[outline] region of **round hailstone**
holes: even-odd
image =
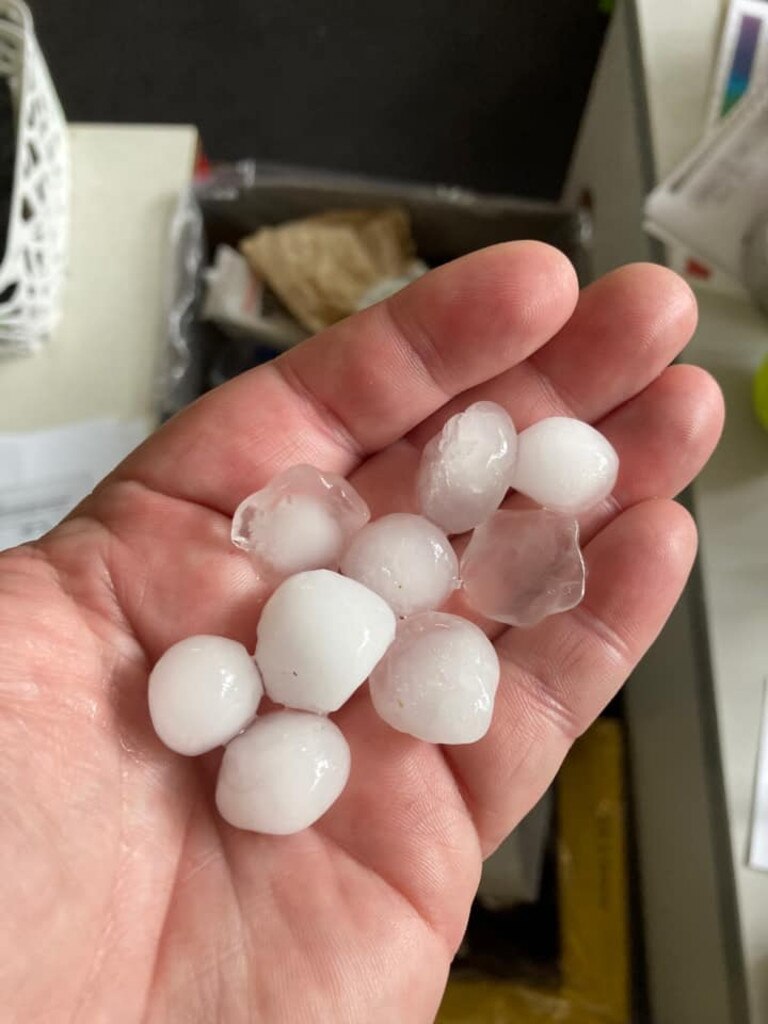
[[[458,583],[458,565],[456,556],[448,539],[440,529],[423,517],[405,513],[393,513],[370,523],[355,535],[342,558],[341,571],[381,596],[399,617],[439,607]]]
[[[298,572],[318,568],[337,568],[341,554],[350,537],[369,521],[370,513],[367,505],[347,481],[333,473],[323,473],[309,465],[296,465],[276,476],[266,487],[243,500],[234,513],[231,531],[232,543],[250,553],[263,572],[282,577]]]
[[[619,462],[616,451],[605,437],[587,423],[567,417],[553,417],[539,421],[520,433],[518,440],[518,455],[510,485],[546,508],[566,514],[577,514],[593,506],[609,495],[615,484],[618,472]]]
[[[261,671],[267,693],[273,701],[290,707],[321,713],[336,711],[367,678],[394,638],[396,619],[389,605],[380,597],[356,581],[326,570],[315,570],[294,575],[279,585],[265,605],[257,629],[256,661]]]
[[[233,640],[216,636],[199,635],[182,640],[167,650],[158,661],[149,676],[149,710],[154,729],[164,744],[178,753],[192,756],[201,754],[229,741],[253,719],[263,693],[263,686],[259,672],[245,646]]]
[[[293,834],[310,826],[324,814],[340,795],[348,779],[350,767],[350,751],[343,734],[329,719],[299,711],[285,710],[259,717],[248,730],[228,743],[220,768],[216,792],[216,804],[221,815],[230,824],[238,828],[275,835]]]
[[[500,672],[498,657],[492,644],[479,628],[465,619],[454,615],[430,611],[405,619],[399,625],[395,642],[370,676],[370,691],[375,710],[393,728],[432,743],[459,744],[475,742],[485,735],[490,724]]]
[[[424,447],[417,479],[417,486],[421,512],[449,534],[461,533],[472,529],[498,508],[508,488],[517,453],[517,436],[513,422],[502,407],[492,402],[478,402],[468,407],[466,411],[449,419],[441,432]]]

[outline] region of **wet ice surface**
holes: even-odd
[[[322,472],[308,465],[299,465],[290,468],[277,476],[264,488],[246,498],[238,507],[233,518],[231,537],[235,545],[249,552],[264,573],[285,576],[311,569],[324,568],[337,569],[343,548],[351,536],[369,521],[370,515],[367,505],[348,482],[335,474]]]
[[[539,421],[519,434],[517,458],[511,480],[512,486],[541,505],[556,511],[575,514],[586,510],[609,495],[615,484],[618,472],[618,456],[609,441],[593,427],[579,420],[563,417],[553,417]]]
[[[458,583],[458,565],[455,553],[445,534],[435,525],[422,517],[405,513],[393,513],[370,523],[354,536],[342,559],[341,572],[360,582],[381,596],[399,617],[439,607]]]
[[[249,723],[256,713],[263,691],[260,674],[246,648],[236,641],[222,637],[201,635],[184,639],[167,650],[154,667],[149,677],[149,702],[150,714],[155,731],[166,746],[179,753],[192,756],[201,754],[229,741]]]
[[[280,584],[264,606],[257,628],[256,658],[268,695],[273,701],[294,708],[323,713],[337,710],[365,680],[394,638],[396,621],[393,611],[383,599],[356,581],[327,570],[315,570],[294,575]]]
[[[533,626],[548,616],[575,607],[583,598],[585,585],[585,567],[579,544],[579,526],[575,518],[542,509],[520,511],[500,510],[475,530],[461,560],[461,576],[467,600],[470,606],[492,620],[514,626]]]
[[[171,648],[152,670],[149,687],[150,715],[159,737],[173,750],[193,756],[227,743],[215,796],[221,815],[235,827],[279,835],[301,831],[320,818],[344,789],[350,769],[349,747],[338,727],[323,716],[340,708],[369,677],[372,702],[380,717],[395,729],[432,743],[459,744],[477,742],[490,727],[500,671],[496,650],[483,631],[464,618],[438,611],[460,578],[470,608],[497,622],[525,628],[575,606],[584,597],[585,573],[575,515],[605,499],[616,482],[619,460],[609,441],[586,423],[562,417],[546,418],[517,435],[507,412],[493,403],[479,402],[451,419],[424,449],[416,483],[423,516],[395,513],[369,523],[369,508],[347,481],[309,466],[293,466],[238,506],[232,525],[232,542],[250,553],[263,580],[276,588],[262,609],[254,660],[240,643],[220,637],[190,637]],[[510,485],[543,507],[523,510],[498,510]],[[447,535],[474,529],[459,569]],[[255,716],[264,691],[286,710]]]
[[[502,407],[490,402],[477,402],[447,421],[442,431],[425,446],[418,474],[417,487],[421,512],[449,534],[462,533],[478,525],[499,506],[508,488],[517,453],[517,435],[511,419]]]
[[[395,641],[371,675],[370,684],[371,697],[376,711],[393,728],[433,743],[458,744],[475,742],[485,734],[490,724],[500,671],[495,649],[483,632],[473,624],[458,616],[430,611],[406,619],[399,624]]]
[[[339,796],[347,782],[350,768],[350,753],[346,740],[336,725],[326,718],[298,711],[285,710],[259,717],[248,730],[228,744],[220,769],[216,793],[217,806],[223,818],[235,827],[275,835],[293,834],[309,827],[323,815]]]

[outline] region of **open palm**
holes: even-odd
[[[478,880],[481,862],[548,786],[569,746],[613,695],[661,627],[680,593],[695,554],[695,530],[686,512],[670,500],[703,465],[719,435],[723,409],[716,385],[695,367],[667,366],[687,342],[695,321],[694,303],[685,284],[660,268],[640,265],[615,272],[578,295],[574,273],[560,253],[536,243],[512,243],[480,252],[432,273],[405,291],[208,395],[167,425],[123,464],[65,523],[41,541],[0,555],[0,1000],[9,1021],[239,1021],[401,1024],[432,1021]],[[573,415],[596,423],[620,452],[621,470],[615,494],[582,520],[588,582],[585,603],[528,631],[495,629],[503,669],[493,726],[479,744],[440,749],[395,732],[375,717],[364,688],[336,716],[352,748],[352,775],[344,795],[318,825],[296,836],[275,838],[236,831],[218,819],[211,797],[219,754],[189,761],[165,750],[151,731],[146,702],[147,671],[167,646],[199,631],[229,635],[252,647],[262,594],[246,557],[228,544],[229,517],[239,501],[288,465],[303,462],[350,476],[375,512],[409,508],[417,450],[453,411],[482,397],[505,404],[520,428],[549,414]]]

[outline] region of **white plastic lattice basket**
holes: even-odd
[[[26,5],[16,0],[0,0],[0,79],[7,80],[15,124],[15,149],[12,193],[10,200],[5,248],[0,265],[0,354],[34,351],[48,338],[57,318],[67,249],[68,205],[68,158],[66,121],[34,34],[31,15]]]

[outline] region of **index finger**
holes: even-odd
[[[241,499],[287,465],[305,462],[346,475],[369,454],[398,439],[457,394],[502,373],[548,341],[571,315],[579,293],[575,273],[569,261],[555,248],[536,242],[511,242],[479,251],[434,271],[387,301],[336,324],[273,362],[246,373],[202,398],[164,427],[117,470],[117,479],[135,479],[156,491],[199,503],[230,515]]]

